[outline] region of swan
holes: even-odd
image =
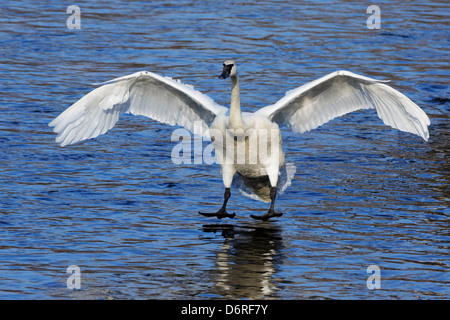
[[[177,80],[146,71],[138,72],[101,83],[98,87],[80,99],[49,123],[57,135],[56,142],[63,146],[99,136],[113,127],[118,120],[121,113],[129,113],[135,115],[142,115],[166,124],[181,126],[192,132],[196,124],[201,126],[202,135],[212,140],[216,156],[222,159],[219,164],[225,189],[223,204],[217,212],[199,212],[200,214],[219,218],[234,217],[236,213],[228,214],[226,207],[231,194],[232,180],[239,181],[241,190],[244,194],[262,201],[270,202],[269,210],[263,215],[251,215],[252,218],[265,221],[283,214],[274,210],[276,196],[288,186],[295,170],[285,162],[281,141],[280,127],[286,127],[297,133],[302,133],[316,128],[332,119],[360,109],[376,109],[377,115],[387,125],[400,130],[418,135],[427,141],[429,137],[428,126],[431,122],[425,112],[402,93],[385,84],[388,81],[377,80],[347,71],[336,71],[288,92],[277,103],[262,108],[252,113],[241,112],[240,103],[239,80],[235,60],[225,60],[219,79],[231,79],[231,103],[229,109],[217,104],[208,96]],[[238,152],[240,147],[245,147],[239,158]],[[282,172],[287,172],[285,179],[281,181]]]

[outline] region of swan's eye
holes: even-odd
[[[226,72],[230,73],[232,68],[233,68],[233,64],[227,64],[229,65],[225,65],[224,68],[226,71]]]

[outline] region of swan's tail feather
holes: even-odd
[[[234,178],[232,187],[239,190],[243,195],[255,200],[266,202],[270,202],[270,179],[266,176],[255,178],[246,178],[238,174]],[[279,196],[289,187],[294,176],[296,171],[296,166],[292,163],[286,163],[280,170],[280,174],[277,185],[277,196]]]
[[[292,163],[286,163],[280,170],[280,175],[277,186],[277,195],[281,195],[291,184],[293,179],[296,172],[296,166]]]

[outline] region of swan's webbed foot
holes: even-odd
[[[275,212],[274,210],[270,210],[269,208],[269,210],[266,214],[258,216],[259,215],[249,215],[254,219],[259,220],[266,221],[271,218],[274,217],[280,217],[284,214],[280,212]]]
[[[227,188],[225,189],[224,198],[224,202],[220,210],[214,213],[209,213],[199,212],[199,214],[209,217],[216,217],[219,219],[226,218],[226,217],[230,218],[234,218],[235,217],[235,213],[229,214],[226,210],[226,205],[231,194],[230,189],[231,188]]]
[[[233,218],[235,217],[235,213],[230,214],[223,208],[220,209],[220,210],[215,213],[210,213],[200,212],[199,210],[199,214],[204,215],[202,216],[213,217],[217,217],[218,219],[227,218]]]
[[[273,217],[280,217],[284,214],[283,213],[275,212],[274,207],[276,196],[276,187],[271,187],[270,192],[271,204],[270,208],[266,214],[260,216],[254,215],[249,215],[254,219],[265,221]]]

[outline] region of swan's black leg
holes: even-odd
[[[271,204],[269,209],[267,213],[261,216],[251,215],[252,218],[259,220],[267,221],[270,218],[275,217],[279,217],[283,215],[283,213],[275,212],[274,207],[274,205],[276,197],[276,187],[271,187],[270,192]]]
[[[235,214],[236,213],[228,214],[226,210],[226,205],[231,195],[230,188],[226,188],[225,190],[224,197],[224,201],[222,206],[220,210],[214,213],[209,213],[199,212],[199,214],[210,217],[214,217],[214,216],[220,219],[227,217],[230,218],[234,218]]]

